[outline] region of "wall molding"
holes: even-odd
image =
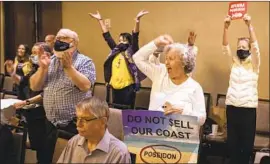
[[[2,73],[4,73],[4,14],[3,1],[1,1],[0,4],[0,66],[1,64],[0,71]]]

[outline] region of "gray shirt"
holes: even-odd
[[[116,138],[112,135],[110,134],[108,130],[106,130],[104,135],[94,151],[90,152],[89,151],[87,147],[87,140],[83,137],[78,134],[69,140],[68,145],[66,146],[57,162],[58,163],[131,163],[130,155],[127,146],[121,141]]]

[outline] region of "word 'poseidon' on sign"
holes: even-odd
[[[177,148],[172,146],[166,145],[149,145],[141,149],[140,153],[140,157],[144,163],[153,163],[153,161],[163,161],[165,163],[178,163],[181,159],[182,155],[180,150]],[[156,162],[158,163],[160,162]]]
[[[168,159],[176,159],[176,154],[174,153],[166,153],[156,152],[148,151],[144,151],[144,155],[143,153],[144,156],[152,157],[156,158],[155,157],[157,158]]]

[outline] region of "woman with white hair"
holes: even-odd
[[[153,110],[164,111],[165,114],[180,113],[184,115],[189,115],[198,117],[198,122],[201,126],[205,121],[206,116],[205,103],[202,86],[187,75],[194,69],[195,65],[195,56],[194,52],[191,47],[187,47],[186,45],[178,43],[173,43],[172,39],[168,34],[160,36],[143,47],[133,56],[134,61],[139,69],[152,81],[152,88],[151,93],[149,110]],[[165,60],[165,64],[160,64],[158,65],[149,63],[149,59],[150,55],[159,48],[161,48],[164,47]]]

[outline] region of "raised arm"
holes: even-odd
[[[153,41],[152,41],[144,46],[140,49],[134,54],[133,59],[135,63],[142,73],[143,73],[149,78],[153,81],[154,78],[157,72],[159,72],[159,70],[160,66],[156,65],[150,63],[149,60],[150,55],[154,53],[155,50],[166,45],[173,43],[173,42],[172,38],[168,35],[163,35],[161,36],[160,36]]]
[[[135,24],[133,32],[135,33],[139,32],[140,24],[140,19],[145,15],[149,13],[149,12],[145,10],[141,10],[143,11],[140,11],[137,15],[135,19]]]
[[[80,66],[77,68],[74,67],[72,63],[72,53],[74,52],[64,52],[63,58],[60,61],[63,67],[65,73],[74,85],[79,89],[84,92],[87,92],[92,87],[95,82],[96,78],[96,73],[94,64],[90,58],[86,57],[82,58],[80,61]]]
[[[116,47],[116,43],[115,42],[111,36],[109,31],[102,18],[100,12],[99,14],[98,10],[96,14],[90,13],[89,14],[90,16],[94,18],[99,22],[103,35],[104,38],[111,50],[112,49]]]
[[[160,64],[160,53],[162,52],[158,52],[158,51],[157,49],[154,53],[153,51],[153,55],[152,53],[149,58],[149,62],[153,64],[158,65]]]
[[[100,25],[102,32],[105,33],[109,31],[104,23],[100,13],[99,12],[98,10],[96,14],[92,13],[89,13],[89,15],[98,21]]]
[[[224,21],[223,37],[222,45],[225,46],[229,45],[228,44],[228,29],[230,25],[231,21],[231,17],[228,15],[227,15]]]
[[[192,31],[189,33],[188,42],[188,46],[189,50],[191,50],[195,55],[196,57],[198,53],[198,49],[196,45],[195,47],[195,42],[197,35],[194,31]]]
[[[145,10],[141,10],[143,11],[140,11],[137,15],[135,19],[135,24],[134,28],[132,32],[132,49],[134,53],[138,51],[139,47],[139,38],[138,40],[139,35],[140,23],[140,19],[145,15],[149,13],[149,12]]]
[[[49,55],[45,53],[44,53],[39,56],[39,67],[37,71],[30,77],[30,88],[34,91],[39,91],[43,89],[45,80],[47,76],[48,72],[48,70],[51,60]]]
[[[228,14],[224,20],[223,38],[222,43],[222,51],[224,55],[227,55],[232,57],[233,62],[240,63],[240,62],[237,56],[236,55],[231,53],[231,51],[228,41],[228,30],[231,23],[231,18]]]
[[[251,50],[250,48],[252,62],[253,68],[254,70],[258,72],[259,71],[260,61],[260,53],[258,44],[254,29],[252,25],[251,24],[251,18],[248,14],[244,15],[243,19],[246,24],[247,25],[250,37]]]
[[[11,77],[14,82],[19,85],[20,84],[21,76],[17,75],[16,72],[17,62],[14,63],[12,60],[7,60],[4,64],[5,67],[7,72]]]

